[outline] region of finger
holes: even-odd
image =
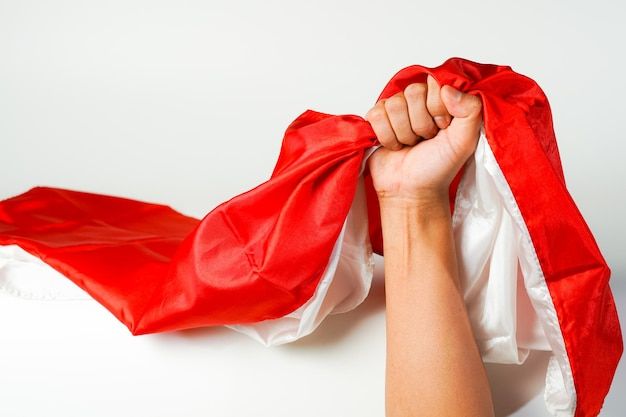
[[[470,94],[463,93],[449,85],[444,85],[441,92],[443,102],[450,113],[453,117],[448,131],[451,143],[460,154],[467,157],[475,150],[479,135],[482,118],[482,102],[479,96]]]
[[[427,80],[427,96],[426,105],[436,125],[441,129],[445,129],[450,123],[452,118],[442,100],[440,96],[440,87],[435,79],[428,73]]]
[[[409,118],[407,102],[402,92],[400,92],[389,98],[384,103],[385,109],[391,125],[395,133],[397,140],[402,144],[410,146],[415,145],[418,141],[417,135],[413,132]]]
[[[407,86],[404,91],[404,95],[408,106],[408,112],[412,131],[418,136],[427,139],[434,137],[438,132],[438,128],[432,118],[426,106],[427,88],[427,83],[414,83]]]
[[[402,148],[402,144],[398,142],[394,131],[387,116],[384,104],[384,100],[380,100],[376,105],[369,110],[365,117],[365,118],[371,125],[378,140],[382,146],[391,150],[398,150]]]

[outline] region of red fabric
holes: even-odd
[[[180,214],[167,207],[120,198],[52,188],[36,188],[0,203],[0,245],[16,244],[49,263],[100,302],[136,335],[202,326],[247,323],[284,316],[310,299],[321,277],[354,197],[359,170],[366,149],[378,143],[369,123],[357,115],[335,116],[307,110],[288,126],[275,170],[267,182],[216,207],[200,221]],[[609,283],[610,271],[588,227],[566,189],[547,99],[537,83],[505,66],[482,64],[460,58],[451,58],[438,67],[410,66],[395,74],[378,98],[389,97],[413,82],[424,82],[429,72],[439,82],[483,98],[485,132],[490,145],[512,191],[528,229],[556,310],[574,378],[577,397],[576,417],[595,416],[599,412],[623,350],[622,336]],[[371,240],[375,250],[382,254],[382,238],[376,197],[367,172],[366,181]],[[450,189],[452,205],[460,173]]]

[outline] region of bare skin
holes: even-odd
[[[462,93],[447,85],[442,87],[429,75],[427,83],[411,84],[404,91],[377,103],[366,115],[383,147],[375,151],[368,163],[381,208],[385,261],[387,361],[385,399],[387,417],[445,416],[464,417],[486,417],[494,415],[491,393],[485,369],[474,338],[460,289],[448,198],[448,188],[454,176],[475,150],[482,120],[482,105],[479,97]]]

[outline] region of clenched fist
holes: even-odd
[[[375,151],[368,161],[374,185],[380,199],[421,200],[430,196],[446,196],[450,184],[455,175],[476,148],[482,120],[482,103],[478,96],[463,93],[448,85],[440,87],[434,78],[428,75],[427,82],[410,84],[404,91],[386,99],[380,100],[367,114],[365,118],[369,121],[379,141],[383,146]]]

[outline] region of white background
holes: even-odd
[[[618,1],[568,2],[527,1],[516,4],[493,1],[278,2],[174,1],[0,1],[0,199],[19,194],[38,184],[117,195],[167,204],[190,215],[202,216],[217,204],[266,180],[272,171],[285,127],[304,110],[365,115],[390,76],[409,64],[436,66],[454,55],[480,62],[507,65],[537,81],[549,98],[568,187],[593,232],[613,272],[612,285],[623,322],[626,299],[625,275],[626,149],[623,130],[625,96],[623,7]],[[339,416],[384,416],[384,294],[380,264],[375,284],[367,301],[351,313],[329,317],[314,334],[288,346],[267,348],[229,329],[216,328],[134,337],[109,312],[93,301],[39,302],[0,298],[0,415],[5,416]],[[489,366],[498,415],[546,416],[541,396],[546,358],[535,354],[526,367]],[[626,405],[626,371],[620,367],[602,415],[619,416]]]

